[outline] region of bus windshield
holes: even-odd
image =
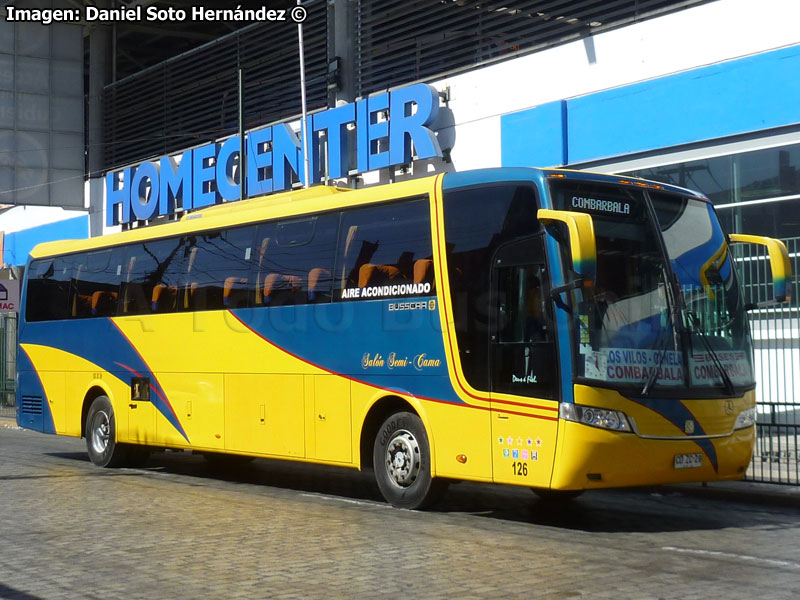
[[[550,182],[554,208],[592,213],[597,247],[597,278],[595,287],[572,294],[577,376],[623,389],[630,394],[673,393],[686,386],[733,394],[733,389],[754,386],[749,332],[727,243],[711,205],[701,200],[681,195],[642,189],[630,186],[570,180]]]

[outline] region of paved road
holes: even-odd
[[[745,501],[699,493],[696,487],[586,493],[568,507],[539,503],[527,489],[461,483],[451,487],[442,505],[430,512],[399,511],[384,504],[368,477],[357,472],[260,460],[239,470],[212,471],[200,456],[173,452],[158,454],[142,469],[102,470],[88,463],[82,440],[56,437],[0,426],[0,598],[36,599],[97,598],[462,598],[800,598],[800,506],[791,498],[776,503],[749,496]]]

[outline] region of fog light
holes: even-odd
[[[734,426],[734,430],[746,428],[755,425],[757,416],[756,413],[756,408],[752,407],[744,410],[740,412],[736,419]]]

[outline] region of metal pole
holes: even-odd
[[[303,152],[304,186],[306,188],[310,187],[308,141],[308,134],[306,124],[307,111],[306,98],[306,91],[304,61],[304,54],[303,31],[302,22],[298,22],[298,41],[300,69],[301,97],[301,108],[302,112],[301,129]],[[301,0],[297,0],[297,6],[301,5]]]
[[[246,198],[246,178],[247,164],[246,147],[245,128],[244,105],[244,73],[241,67],[238,70],[238,125],[240,141],[239,162],[240,197],[240,201]]]

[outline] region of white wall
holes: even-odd
[[[800,3],[796,0],[718,0],[711,3],[597,35],[590,38],[437,81],[433,84],[440,90],[450,87],[451,98],[449,105],[455,120],[455,143],[452,155],[456,170],[500,166],[500,115],[526,109],[559,99],[569,98],[800,43]]]
[[[60,207],[25,205],[16,206],[0,214],[0,231],[7,233],[13,233],[35,227],[65,220],[80,216],[85,215],[87,211],[79,210],[66,210]]]

